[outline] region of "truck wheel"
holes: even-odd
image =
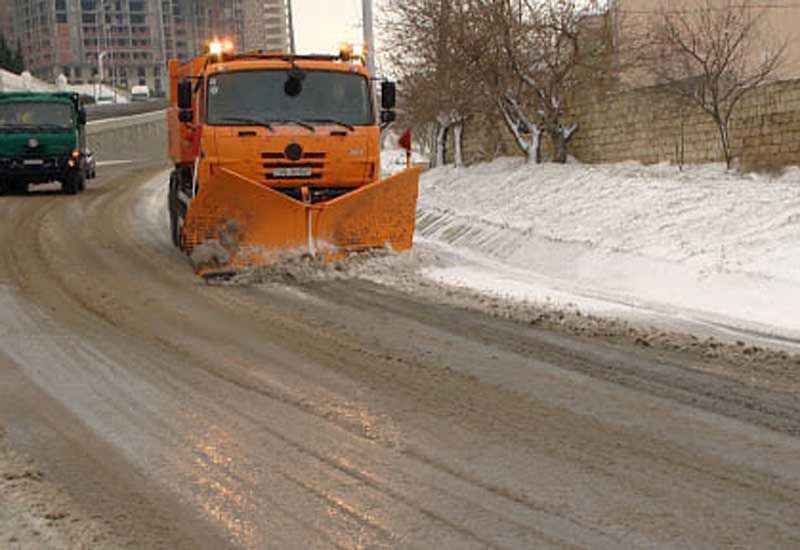
[[[170,233],[172,242],[174,246],[178,247],[179,245],[177,229],[178,222],[177,218],[177,214],[175,210],[174,205],[170,203],[169,206],[169,211]]]
[[[67,194],[74,195],[80,192],[84,186],[85,179],[83,174],[78,171],[72,171],[66,175],[62,183],[62,191]]]
[[[173,245],[179,249],[183,249],[183,227],[185,218],[184,217],[185,213],[183,208],[179,205],[173,205],[171,204],[169,209],[170,229],[171,237]]]
[[[14,182],[9,185],[9,191],[14,194],[22,195],[27,194],[28,186],[27,182]]]
[[[182,215],[177,215],[175,226],[173,232],[173,241],[175,245],[179,250],[184,251],[184,242],[183,235],[184,223],[184,219]]]
[[[170,233],[172,242],[175,247],[181,248],[181,229],[179,221],[180,204],[177,195],[178,180],[179,176],[177,172],[173,171],[170,175],[168,198],[168,207],[170,226]]]

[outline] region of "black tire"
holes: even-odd
[[[174,246],[179,247],[180,245],[179,230],[178,217],[176,212],[172,205],[170,205],[169,210],[170,232],[172,242]]]
[[[170,175],[168,199],[168,210],[169,214],[171,239],[174,246],[181,248],[182,242],[181,227],[179,221],[180,209],[180,202],[177,195],[178,191],[178,180],[179,176],[174,170]]]
[[[73,171],[68,173],[62,182],[62,191],[66,194],[74,195],[79,193],[85,186],[85,178],[83,173],[79,171]]]
[[[28,190],[28,186],[27,182],[13,182],[9,184],[9,192],[13,194],[22,195],[27,194]]]

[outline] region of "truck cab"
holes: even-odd
[[[169,153],[175,167],[170,177],[168,201],[172,242],[191,256],[196,271],[203,276],[214,276],[274,261],[283,254],[299,250],[331,260],[363,250],[408,250],[412,244],[419,174],[413,168],[386,180],[380,177],[380,131],[394,119],[394,82],[383,82],[379,115],[373,92],[373,78],[364,62],[365,49],[344,45],[338,55],[299,55],[283,52],[234,52],[231,41],[209,43],[207,53],[186,63],[170,60]]]
[[[0,94],[0,194],[13,192],[25,193],[30,185],[44,184],[56,181],[61,182],[63,193],[74,194],[81,192],[85,187],[85,180],[95,176],[94,159],[87,147],[85,126],[86,122],[86,112],[80,104],[78,94],[63,92],[9,92]]]

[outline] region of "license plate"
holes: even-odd
[[[22,163],[26,166],[40,166],[44,164],[44,161],[41,159],[25,159]]]
[[[289,168],[274,168],[272,174],[276,177],[310,177],[312,174],[312,169],[309,167],[293,167]]]

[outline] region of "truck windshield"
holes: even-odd
[[[0,129],[23,128],[32,128],[73,129],[73,118],[72,109],[69,104],[61,103],[31,102],[17,102],[13,103],[0,103]]]
[[[364,76],[352,73],[312,70],[303,71],[299,86],[293,88],[287,84],[291,79],[288,70],[256,70],[213,75],[208,78],[208,100],[207,123],[211,125],[276,124],[287,122],[310,124],[318,123],[337,124],[352,126],[372,124],[372,110],[368,82]]]

